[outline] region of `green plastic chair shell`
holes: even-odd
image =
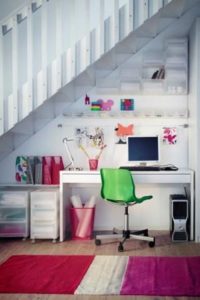
[[[102,198],[112,202],[120,204],[129,205],[138,203],[142,203],[142,202],[153,198],[153,196],[151,195],[146,195],[141,197],[137,197],[135,193],[134,175],[132,175],[130,171],[125,169],[107,168],[103,168],[99,170],[101,171],[100,172],[102,184],[101,189],[101,196]]]

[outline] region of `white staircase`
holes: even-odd
[[[63,11],[64,0],[33,0],[28,2],[27,6],[20,8],[1,23],[0,40],[0,160],[14,150],[26,140],[66,110],[68,106],[96,86],[100,85],[121,65],[147,45],[151,43],[169,27],[174,28],[174,35],[176,36],[176,27],[183,37],[190,28],[192,20],[198,12],[200,0],[175,0],[171,1],[153,0],[127,0],[124,5],[120,7],[119,0],[113,0],[113,12],[109,17],[104,15],[105,0],[96,0],[99,4],[99,25],[80,40],[72,47],[65,49],[63,41],[66,22]],[[184,26],[180,23],[181,18],[185,18]],[[52,22],[53,24],[49,33],[48,25]]]

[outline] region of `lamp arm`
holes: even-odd
[[[68,146],[68,142],[71,141],[72,141],[72,139],[68,139],[66,136],[64,139],[63,137],[63,143],[64,143],[67,154],[70,161],[70,164],[68,166],[72,165],[73,169],[74,167],[74,159],[72,155]]]

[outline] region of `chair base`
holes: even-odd
[[[139,240],[146,241],[149,243],[149,247],[154,247],[155,245],[155,237],[152,237],[148,236],[148,229],[140,230],[136,231],[124,230],[119,230],[115,228],[113,230],[113,234],[97,235],[96,234],[95,242],[96,246],[101,245],[101,240],[111,239],[113,240],[117,240],[122,239],[119,243],[118,250],[119,252],[123,252],[124,250],[123,245],[127,239],[134,239]]]

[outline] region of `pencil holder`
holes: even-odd
[[[92,170],[97,170],[98,166],[98,159],[89,159],[89,169]]]

